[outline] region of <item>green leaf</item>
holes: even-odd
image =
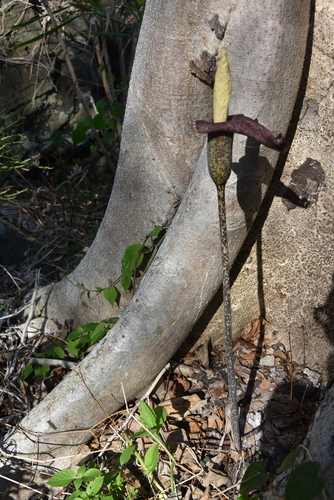
[[[112,306],[113,307],[116,300],[118,296],[118,292],[116,288],[113,286],[110,287],[104,290],[104,297]]]
[[[76,490],[80,490],[79,489],[81,486],[83,482],[83,479],[81,478],[79,478],[75,480],[73,484]]]
[[[300,454],[300,448],[296,448],[287,454],[283,460],[280,466],[276,471],[276,474],[280,474],[284,472],[295,465],[296,461]]]
[[[105,474],[104,477],[104,484],[109,486],[110,488],[115,486],[119,486],[124,483],[124,479],[118,470],[111,470]]]
[[[99,323],[88,323],[83,326],[79,328],[83,329],[82,330],[82,332],[86,332],[87,333],[92,331],[97,327]]]
[[[108,330],[109,329],[105,327],[105,323],[103,320],[102,323],[101,321],[90,335],[90,346],[91,346],[100,340],[104,337]]]
[[[130,287],[132,283],[131,277],[122,275],[120,279],[120,283],[124,290],[127,291]]]
[[[88,469],[85,475],[85,480],[87,481],[91,481],[98,477],[102,476],[103,478],[103,473],[97,468],[96,467]]]
[[[97,494],[101,489],[103,485],[103,480],[104,480],[103,476],[98,476],[100,477],[96,477],[93,481],[89,482],[87,486],[86,491],[89,496],[93,496]]]
[[[29,363],[25,368],[22,373],[21,378],[24,380],[28,378],[29,376],[33,371],[33,364],[31,363]]]
[[[46,14],[39,16],[35,16],[35,17],[25,22],[21,23],[17,25],[14,25],[9,28],[11,31],[20,29],[21,28],[40,20],[49,15],[47,14]],[[58,13],[63,11],[67,9],[67,7],[63,7],[63,8],[53,11],[54,13]]]
[[[240,487],[240,495],[246,495],[259,487],[264,484],[269,477],[270,476],[266,473],[264,471],[266,464],[264,461],[258,461],[251,464],[247,469],[243,477]]]
[[[68,343],[68,350],[75,358],[79,358],[81,356],[80,351],[80,345],[78,345],[78,341],[76,340],[69,340]]]
[[[64,143],[66,140],[63,136],[64,132],[60,131],[56,131],[51,134],[50,139],[52,143],[54,146],[58,146]]]
[[[147,236],[148,237],[156,236],[160,234],[160,232],[164,229],[160,226],[156,226]]]
[[[157,417],[155,413],[155,412],[148,404],[141,400],[139,404],[140,404],[140,418],[143,425],[150,429],[151,429],[158,426]]]
[[[98,113],[101,113],[106,107],[108,103],[108,102],[106,98],[103,98],[98,101],[97,100],[96,106],[96,110],[97,108]]]
[[[290,476],[287,483],[285,495],[286,500],[313,500],[319,496],[324,485],[324,481],[323,478],[319,478],[318,475],[320,468],[320,464],[317,462],[310,462],[312,461],[301,464],[293,471]]]
[[[157,432],[161,427],[166,421],[168,416],[167,412],[165,408],[160,406],[158,406],[152,411],[154,411],[156,418],[156,422]]]
[[[121,467],[122,466],[127,463],[130,459],[132,455],[136,448],[136,445],[132,445],[134,446],[130,446],[123,451],[119,459]]]
[[[67,500],[72,500],[76,499],[83,500],[89,500],[89,498],[86,492],[84,491],[74,491],[68,498],[67,496]]]
[[[17,25],[14,25],[9,28],[11,31],[20,29],[21,28],[29,25],[37,21],[39,21],[44,17],[48,14],[46,14],[42,16],[36,16],[25,22],[21,23]]]
[[[54,355],[58,358],[60,359],[64,359],[65,355],[64,349],[63,348],[59,346],[55,346],[53,350]]]
[[[87,5],[90,2],[86,2],[84,6],[84,4],[74,3],[70,3],[68,4],[74,7],[79,10],[80,10],[84,12],[93,12],[93,9]]]
[[[108,122],[108,126],[111,130],[115,131],[113,130],[116,130],[117,126],[116,121],[115,119],[110,119]]]
[[[37,365],[35,366],[34,367],[35,375],[38,376],[39,376],[43,379],[44,379],[49,375],[51,370],[50,366],[44,365]]]
[[[113,131],[107,130],[109,131],[104,132],[101,139],[103,144],[106,145],[114,138],[115,134]]]
[[[138,438],[141,437],[147,437],[151,438],[151,436],[146,430],[141,427],[138,431],[131,436],[131,437],[133,440]]]
[[[124,115],[124,111],[125,109],[122,103],[115,101],[111,106],[110,111],[112,115],[121,117]]]
[[[101,73],[105,70],[105,65],[102,63],[101,62],[98,66],[98,72]],[[99,110],[98,110],[99,112],[101,111]]]
[[[83,478],[85,474],[87,469],[85,465],[82,465],[77,471],[77,477],[79,478]]]
[[[170,466],[170,488],[172,492],[175,491],[175,483],[174,474],[175,462],[173,461],[171,461]]]
[[[44,39],[49,35],[59,30],[64,26],[71,22],[77,18],[81,16],[77,15],[72,18],[72,17],[68,20],[45,32],[33,38],[19,44],[15,46],[11,52],[7,55],[12,55],[15,51],[21,48],[23,48],[33,43],[42,39]]]
[[[144,462],[146,469],[146,473],[147,475],[151,473],[155,469],[159,459],[159,448],[157,444],[155,444],[150,447],[147,451],[144,457]]]
[[[121,270],[122,274],[122,276],[124,276],[131,277],[133,273],[133,269],[126,268],[125,266],[122,266]]]
[[[97,130],[102,130],[107,127],[108,123],[108,118],[101,114],[97,114],[94,118],[93,120],[94,126]]]
[[[124,253],[122,260],[122,274],[126,276],[131,276],[135,268],[139,266],[143,259],[143,255],[144,254],[140,253],[142,249],[142,244],[134,244],[136,245],[131,245],[127,247]]]
[[[48,484],[53,487],[61,487],[66,486],[76,479],[76,475],[73,470],[69,469],[64,470],[57,473],[48,480],[47,483]]]
[[[92,128],[93,128],[93,119],[91,115],[86,115],[84,119],[80,122],[81,126],[86,132]]]
[[[82,125],[80,122],[73,131],[72,134],[72,140],[74,144],[78,144],[82,143],[85,139],[86,137],[86,130]]]
[[[66,337],[66,341],[73,340],[74,340],[80,337],[81,333],[77,330],[76,330],[72,332]]]

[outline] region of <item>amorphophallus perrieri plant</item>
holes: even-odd
[[[231,93],[231,79],[228,60],[225,49],[223,50],[220,59],[215,77],[213,95],[213,122],[196,121],[197,132],[208,133],[208,166],[210,174],[217,188],[220,228],[222,255],[222,275],[224,310],[224,332],[226,363],[229,389],[229,397],[232,437],[236,449],[240,452],[241,444],[235,372],[233,360],[232,341],[232,324],[229,269],[228,246],[226,223],[225,192],[225,186],[231,172],[233,134],[236,133],[245,135],[272,149],[285,153],[289,146],[285,138],[280,134],[275,137],[270,131],[256,121],[241,114],[228,117],[228,110]]]

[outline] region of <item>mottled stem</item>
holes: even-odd
[[[232,345],[232,321],[230,291],[230,279],[227,232],[225,198],[225,186],[231,172],[232,156],[232,148],[233,136],[214,133],[208,134],[208,164],[210,174],[217,187],[219,215],[220,230],[222,254],[222,278],[224,309],[224,330],[225,352],[229,393],[229,399],[231,410],[231,424],[233,441],[237,450],[240,451],[241,445],[240,436],[238,406],[236,388],[236,383]]]

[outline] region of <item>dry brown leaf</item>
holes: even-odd
[[[212,394],[215,398],[220,399],[226,399],[224,398],[228,397],[228,392],[224,391],[223,388],[219,387],[216,387],[212,392]]]
[[[280,350],[275,350],[277,351],[274,351],[273,355],[276,357],[278,357],[282,359],[283,360],[288,360],[288,358],[287,354]]]
[[[193,474],[197,474],[201,469],[201,467],[197,461],[194,454],[188,447],[188,446],[183,445],[178,447],[175,453],[175,457],[176,463],[185,467]]]
[[[207,418],[207,425],[209,428],[216,429],[218,428],[221,429],[224,427],[224,423],[215,413],[211,413]]]
[[[178,375],[174,377],[173,382],[174,382],[172,391],[174,392],[175,396],[182,396],[182,393],[187,392],[191,388],[191,384],[188,380],[183,377],[179,375]],[[179,393],[182,392],[181,394]]]
[[[163,433],[163,437],[165,441],[169,447],[172,453],[174,453],[180,443],[183,443],[188,440],[187,434],[185,430],[181,428],[175,428],[169,432],[165,432]]]
[[[204,492],[204,493],[200,499],[201,500],[209,500],[210,496],[210,486],[207,486]]]
[[[271,382],[264,377],[261,380],[260,385],[259,387],[263,389],[274,389],[278,386],[277,385]]]
[[[166,410],[168,415],[175,418],[179,418],[184,417],[186,412],[197,404],[202,401],[197,394],[192,394],[187,396],[181,397],[172,398],[163,402],[158,405],[163,406]],[[205,400],[203,404],[207,404]]]
[[[256,351],[249,353],[245,353],[237,354],[237,357],[241,358],[245,360],[248,360],[253,361],[258,360],[259,357]]]
[[[167,412],[168,416],[172,417],[173,418],[178,418],[183,417],[184,413],[190,408],[190,404],[186,397],[182,398],[178,398],[172,398],[161,403],[158,405],[165,408]]]
[[[209,366],[209,355],[208,344],[207,340],[204,344],[199,347],[196,351],[196,356],[200,362],[202,366],[206,366],[205,367]]]
[[[209,471],[203,479],[202,482],[203,486],[208,487],[210,484],[218,488],[222,486],[229,486],[231,485],[231,481],[228,476],[219,471],[211,470],[209,470]]]
[[[278,357],[274,357],[274,365],[275,369],[279,370],[280,369],[284,366],[283,360],[282,359]]]
[[[260,334],[262,326],[262,320],[259,316],[255,316],[251,321],[251,326],[249,332],[243,336],[244,339],[248,339],[257,337]]]
[[[189,427],[190,434],[200,434],[202,433],[201,426],[196,420],[192,419],[187,419]],[[198,436],[194,436],[197,438],[198,438]]]
[[[254,344],[252,342],[240,339],[236,339],[233,344],[233,352],[240,348],[244,349],[247,352],[251,352],[256,350],[256,348]]]

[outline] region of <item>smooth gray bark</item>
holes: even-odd
[[[151,221],[163,223],[178,197],[184,198],[155,259],[141,283],[135,296],[115,326],[91,353],[21,423],[29,433],[17,430],[2,441],[3,448],[16,454],[46,451],[48,455],[39,455],[38,459],[55,457],[54,468],[67,468],[75,461],[70,458],[91,435],[90,431],[60,433],[66,430],[88,429],[120,407],[124,402],[122,384],[128,400],[138,396],[177,350],[221,283],[221,266],[216,191],[207,171],[205,146],[184,197],[185,191],[204,140],[195,133],[194,120],[211,118],[211,91],[189,74],[189,60],[199,56],[203,49],[212,53],[223,47],[227,49],[232,72],[233,92],[230,113],[242,113],[257,119],[272,131],[285,133],[290,120],[299,84],[303,64],[308,24],[309,1],[276,0],[268,5],[267,1],[241,1],[231,8],[229,1],[196,2],[170,1],[167,9],[163,0],[148,1],[136,57],[124,126],[120,163],[114,189],[106,215],[93,246],[71,279],[90,285],[103,286],[117,276],[123,251],[128,244],[138,241],[152,228]],[[227,187],[229,250],[231,261],[236,257],[264,195],[277,160],[277,153],[247,143],[244,137],[235,137],[233,173]],[[95,301],[81,306],[77,290],[64,281],[51,293],[46,311],[52,317],[83,322],[110,316],[111,312]],[[228,21],[225,39],[220,43],[207,23],[218,12],[222,23]],[[2,470],[11,475],[14,469],[9,465]],[[17,492],[10,494],[3,498],[19,498]]]

